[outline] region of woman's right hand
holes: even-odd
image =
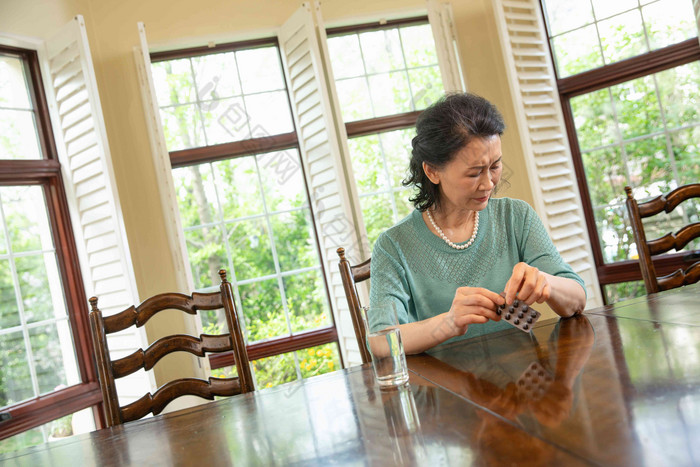
[[[485,323],[489,320],[499,321],[501,318],[496,312],[497,307],[505,303],[505,299],[500,295],[484,288],[470,287],[460,287],[456,291],[451,307],[446,316],[447,321],[451,326],[455,336],[466,334],[469,325],[475,323]]]

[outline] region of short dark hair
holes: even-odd
[[[441,168],[455,157],[456,153],[476,138],[486,138],[497,135],[501,136],[506,128],[501,114],[494,105],[482,97],[471,93],[452,93],[444,96],[422,112],[418,118],[416,125],[416,135],[412,141],[412,154],[409,167],[409,176],[402,182],[404,186],[414,185],[417,189],[416,194],[410,198],[416,209],[423,211],[440,203],[438,186],[429,180],[423,169],[423,162],[436,168]]]

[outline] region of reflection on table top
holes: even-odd
[[[531,336],[514,329],[441,347],[407,359],[412,374],[409,386],[398,390],[379,391],[369,365],[361,366],[172,413],[0,456],[0,463],[11,465],[120,465],[143,464],[187,465],[196,463],[257,465],[326,464],[437,465],[499,464],[538,465],[700,465],[700,403],[700,328],[691,316],[700,312],[699,288],[690,288],[595,310],[577,318],[539,322]]]

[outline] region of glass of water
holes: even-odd
[[[380,388],[387,388],[399,386],[408,382],[408,372],[395,304],[391,303],[372,307],[363,307],[363,319],[367,336],[367,342],[371,355],[375,376]]]

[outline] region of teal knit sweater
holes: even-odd
[[[524,262],[552,275],[570,278],[584,286],[583,280],[563,261],[534,210],[526,202],[508,198],[490,199],[486,208],[480,214],[478,234],[473,244],[465,250],[453,249],[429,230],[423,219],[420,211],[416,210],[379,236],[372,253],[369,322],[371,330],[384,329],[388,324],[385,312],[387,303],[395,303],[400,324],[419,321],[449,311],[457,288],[463,286],[482,287],[498,293],[502,293],[516,263]],[[487,323],[470,325],[465,337],[469,338],[509,328],[506,322],[487,321]]]

